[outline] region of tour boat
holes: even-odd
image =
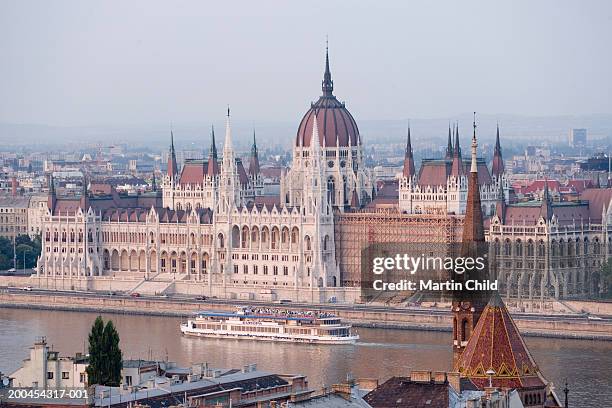
[[[359,339],[358,335],[351,333],[351,325],[341,322],[341,318],[329,313],[310,311],[300,312],[270,308],[240,308],[237,312],[230,312],[203,311],[195,313],[195,317],[181,324],[181,332],[185,335],[204,337],[263,340],[268,341],[320,344],[353,344]]]

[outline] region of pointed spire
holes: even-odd
[[[211,128],[211,145],[209,155],[216,160],[218,158],[216,145],[215,136],[214,125],[212,125]]]
[[[453,150],[453,157],[451,169],[451,175],[456,177],[464,174],[464,170],[459,139],[458,123],[456,123],[455,130],[455,144]]]
[[[173,131],[171,128],[171,141],[170,145],[168,161],[167,166],[167,174],[173,179],[178,173],[177,161],[176,156],[174,144]]]
[[[152,187],[151,187],[153,192],[156,192],[157,190],[156,180],[155,171],[153,171],[152,176]]]
[[[324,96],[332,96],[333,88],[333,81],[331,77],[331,74],[329,60],[329,51],[328,42],[326,39],[326,55],[325,68],[324,77],[322,83],[322,90]]]
[[[227,112],[226,125],[226,129],[224,147],[224,151],[232,149],[231,127],[230,120],[230,108],[228,104]]]
[[[505,171],[504,164],[502,156],[500,141],[499,132],[499,122],[497,125],[496,138],[496,142],[494,150],[494,154],[492,164],[492,174],[494,177],[498,177],[502,175]]]
[[[453,151],[454,157],[457,157],[461,158],[462,154],[461,155],[461,150],[459,138],[459,133],[458,122],[456,123],[455,132],[455,143]]]
[[[552,217],[553,213],[552,208],[552,202],[549,191],[548,184],[548,180],[549,179],[545,178],[545,182],[542,200],[541,205],[540,214],[545,220],[549,221]]]
[[[462,238],[463,245],[475,243],[485,243],[483,220],[478,179],[478,175],[476,163],[476,152],[477,148],[476,129],[475,118],[474,121],[474,132],[472,142],[472,162],[468,185],[468,193],[466,205],[466,213],[464,221],[463,237]]]
[[[209,154],[208,165],[207,170],[207,174],[209,177],[213,177],[219,174],[219,170],[218,159],[216,144],[214,128],[214,124],[211,128],[211,146]]]
[[[473,127],[473,135],[471,147],[471,165],[470,172],[473,173],[477,173],[477,145],[478,147],[476,136],[476,112],[474,112]]]
[[[499,217],[502,224],[505,223],[506,207],[505,193],[504,188],[502,183],[500,183],[499,186],[499,200],[496,206],[496,215]]]
[[[413,153],[411,143],[411,136],[410,125],[408,125],[407,138],[404,163],[403,168],[403,176],[407,178],[413,177],[416,173],[414,164]]]
[[[449,121],[448,134],[448,138],[446,152],[445,159],[450,160],[452,159],[453,155],[452,137],[451,134],[451,125]]]
[[[260,169],[258,156],[258,152],[256,143],[256,139],[255,128],[253,131],[253,144],[251,150],[251,154],[249,166],[249,174],[252,175],[256,175],[259,173]]]
[[[319,155],[320,153],[320,142],[318,128],[318,124],[317,115],[316,113],[314,114],[313,127],[310,146],[314,154]]]

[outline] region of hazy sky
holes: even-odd
[[[332,72],[337,96],[344,101],[357,119],[386,119],[448,117],[475,110],[481,113],[542,115],[612,113],[612,1],[380,1],[364,2],[300,1],[46,1],[0,0],[0,90],[0,122],[63,125],[87,125],[203,123],[222,118],[227,104],[231,104],[234,118],[245,121],[299,121],[311,101],[319,96],[323,68],[325,36],[329,35]]]

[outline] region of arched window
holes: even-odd
[[[510,256],[511,254],[511,243],[509,239],[506,239],[504,243],[504,256]]]
[[[532,240],[531,239],[528,241],[527,248],[527,256],[532,257],[534,256],[534,244]]]
[[[224,244],[225,244],[224,239],[224,235],[221,233],[219,233],[218,236],[218,246],[219,248],[223,248],[225,247]]]
[[[523,254],[523,245],[521,240],[519,239],[518,239],[515,244],[515,252],[516,256],[522,256]]]
[[[239,226],[235,225],[232,227],[231,244],[232,248],[239,248],[240,246],[240,231]]]
[[[332,205],[335,205],[336,201],[335,184],[334,178],[333,177],[329,177],[327,182],[328,200]]]

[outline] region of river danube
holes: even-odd
[[[187,338],[180,335],[178,318],[103,314],[104,319],[110,318],[116,323],[121,339],[121,345],[125,358],[140,358],[169,359],[184,365],[200,362],[208,362],[215,367],[240,367],[249,363],[256,363],[259,369],[281,373],[306,374],[312,387],[319,387],[343,381],[347,376],[385,379],[394,375],[405,375],[413,369],[449,370],[452,359],[450,333],[395,330],[357,329],[360,339],[356,345],[338,346],[258,342],[254,341]],[[545,376],[555,383],[559,394],[565,378],[569,378],[571,406],[590,407],[607,406],[612,399],[612,389],[609,376],[612,365],[612,342],[532,338],[527,337],[526,342]],[[0,309],[0,371],[10,373],[21,366],[22,360],[28,356],[28,350],[37,336],[46,336],[48,343],[63,354],[73,355],[77,352],[83,351],[89,330],[96,314],[90,313],[9,309]]]

